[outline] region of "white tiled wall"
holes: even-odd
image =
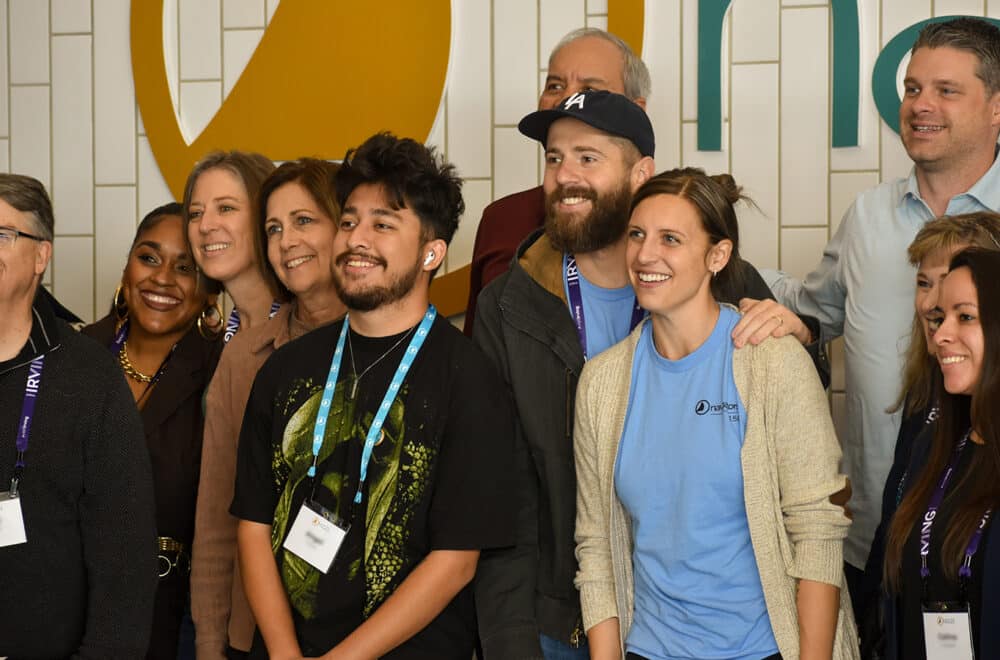
[[[823,183],[827,179],[829,167],[827,155],[830,150],[829,93],[830,83],[827,75],[817,75],[818,69],[826,73],[827,67],[830,16],[827,7],[784,8],[781,12],[781,51],[789,55],[780,66],[780,108],[787,109],[780,117],[780,218],[782,226],[827,225],[827,188]]]
[[[644,56],[654,77],[648,110],[657,133],[657,168],[690,165],[731,172],[758,204],[741,215],[744,256],[759,266],[779,266],[801,275],[819,260],[820,250],[857,192],[908,170],[909,164],[896,136],[878,119],[870,93],[871,72],[881,47],[906,26],[933,15],[961,13],[1000,16],[1000,0],[860,0],[861,86],[860,146],[830,150],[831,15],[824,0],[734,0],[723,31],[722,152],[697,152],[697,0],[647,0]],[[50,186],[57,214],[56,257],[46,280],[67,305],[89,321],[103,313],[118,279],[135,222],[149,209],[166,201],[170,194],[158,171],[136,109],[129,49],[129,0],[0,0],[0,169],[32,174]],[[448,87],[428,142],[439,146],[466,177],[467,214],[449,254],[449,270],[468,263],[480,210],[493,199],[537,184],[540,174],[538,147],[516,131],[517,120],[535,107],[552,46],[568,31],[582,25],[607,26],[608,0],[452,0],[453,49]],[[278,0],[164,0],[165,60],[176,114],[188,141],[198,135],[238,79],[278,5]]]

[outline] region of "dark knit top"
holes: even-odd
[[[0,548],[0,657],[118,659],[143,657],[148,643],[156,581],[154,510],[150,463],[139,416],[121,371],[106,348],[72,330],[66,323],[56,318],[46,300],[36,295],[30,339],[15,359],[0,363],[0,491],[7,490],[15,466],[17,432],[30,360],[46,355],[19,491],[28,542]]]

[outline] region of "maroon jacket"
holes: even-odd
[[[471,336],[477,300],[480,292],[490,281],[507,271],[518,247],[523,240],[536,229],[545,223],[544,195],[542,186],[509,195],[493,202],[485,208],[477,230],[470,270],[470,288],[464,326],[465,335]]]

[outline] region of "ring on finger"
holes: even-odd
[[[772,317],[773,319],[777,320],[778,324],[778,326],[782,326],[783,324],[783,318],[778,315],[776,315]]]

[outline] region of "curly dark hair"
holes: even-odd
[[[425,240],[440,239],[450,243],[465,208],[461,193],[462,181],[453,166],[442,159],[433,147],[428,147],[410,138],[399,138],[387,132],[382,132],[371,137],[360,146],[347,152],[335,179],[337,201],[342,208],[352,191],[361,184],[372,183],[381,185],[393,209],[409,208],[419,217]]]

